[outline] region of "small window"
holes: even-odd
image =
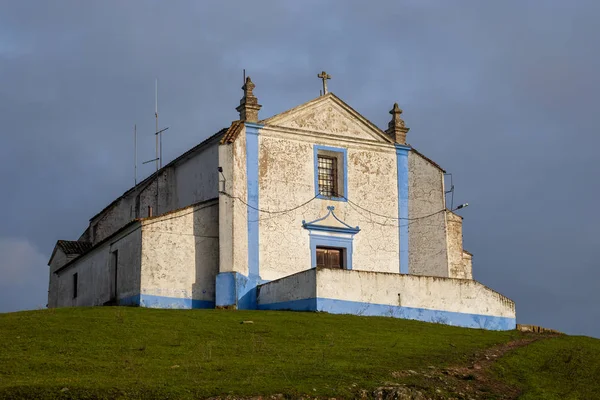
[[[317,267],[321,267],[343,269],[343,255],[344,249],[339,248],[317,247],[316,252]]]
[[[346,201],[347,193],[347,153],[346,149],[315,145],[314,148],[314,174],[315,196],[319,198],[323,198],[335,201]]]
[[[319,191],[321,195],[329,197],[338,197],[337,172],[337,159],[333,157],[322,155],[318,155],[318,179]]]
[[[73,274],[73,298],[77,298],[78,292],[78,273],[74,273],[76,274]]]

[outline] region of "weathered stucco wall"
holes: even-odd
[[[472,276],[469,260],[464,260],[462,225],[463,220],[462,217],[450,211],[446,211],[447,229],[447,245],[448,263],[449,277],[454,278],[467,279]]]
[[[514,302],[498,293],[473,280],[418,276],[402,274],[320,268],[309,270],[259,286],[258,309],[322,311],[341,314],[374,315],[411,319],[468,327],[498,330],[507,330],[514,329],[516,325]]]
[[[54,273],[57,269],[61,267],[76,257],[76,255],[68,256],[58,247],[49,265],[49,279],[48,302],[48,308],[53,308],[58,306],[59,295],[58,290],[59,286],[58,285],[59,280],[58,276]]]
[[[514,318],[515,314],[514,302],[476,281],[470,280],[393,274],[370,273],[361,271],[350,271],[327,269],[319,269],[317,276],[317,293],[318,297],[369,303],[435,310],[441,310],[453,312]]]
[[[514,302],[498,293],[473,280],[417,276],[401,274],[319,268],[310,271],[306,271],[259,286],[258,309],[320,311],[341,314],[349,314],[392,317],[427,321],[459,326],[497,330],[506,330],[515,329],[516,323]]]
[[[59,307],[74,306],[87,306],[102,305],[111,299],[111,292],[114,292],[114,277],[113,252],[118,251],[117,280],[116,295],[118,299],[124,299],[139,293],[140,283],[141,234],[140,223],[135,223],[115,236],[111,241],[107,241],[79,258],[56,275],[56,293],[50,293],[48,297],[57,299],[53,306]],[[78,296],[73,299],[73,276],[76,272],[78,276]],[[50,286],[51,292],[54,286]]]
[[[233,251],[233,270],[247,276],[248,274],[248,210],[247,206],[238,200],[234,200],[232,205],[233,219],[232,231]],[[246,128],[244,126],[237,139],[231,146],[233,146],[233,172],[232,170],[233,178],[232,195],[247,202],[247,168],[246,145]]]
[[[473,255],[467,251],[463,250],[463,267],[464,279],[473,279],[472,270],[472,261]]]
[[[409,218],[429,217],[408,221],[409,239],[409,273],[416,275],[448,277],[448,273],[445,216],[444,212],[445,204],[443,181],[443,172],[418,153],[411,151],[409,155]]]
[[[353,203],[323,199],[315,199],[291,212],[274,214],[260,213],[259,233],[260,237],[260,274],[262,279],[272,280],[310,268],[311,260],[308,231],[302,227],[302,220],[311,221],[327,215],[327,206],[334,206],[336,215],[351,226],[359,226],[361,230],[354,238],[353,249],[353,269],[399,272],[398,245],[398,221],[379,217],[361,209],[355,205],[382,215],[398,216],[396,161],[395,151],[392,145],[362,143],[354,141],[345,141],[322,134],[291,133],[279,127],[266,127],[260,130],[259,143],[259,161],[260,209],[272,211],[288,210],[305,203],[315,197],[314,169],[314,144],[347,149],[347,169],[348,197]]]
[[[257,300],[259,305],[273,305],[293,301],[314,299],[317,297],[316,286],[316,277],[317,269],[313,268],[278,280],[272,281],[266,284],[259,286],[257,293]]]
[[[173,208],[180,208],[206,200],[218,197],[218,142],[214,142],[184,161],[176,165],[174,174],[175,176],[175,186],[176,201]]]
[[[215,279],[218,272],[219,254],[218,200],[212,200],[161,216],[142,221],[142,262],[140,304],[144,306],[167,308],[201,308],[214,306],[215,290]]]

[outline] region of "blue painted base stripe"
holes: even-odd
[[[139,306],[140,302],[140,295],[133,295],[135,296],[131,296],[124,298],[118,299],[118,305],[121,306]]]
[[[304,311],[316,311],[317,307],[317,298],[310,298],[308,299],[302,299],[291,301],[275,303],[265,304],[259,304],[258,307],[259,310],[281,310]]]
[[[123,305],[138,306],[150,308],[177,309],[198,309],[215,308],[215,301],[202,300],[187,298],[179,298],[141,294],[139,295],[131,296],[123,299],[119,299],[119,305]]]
[[[259,304],[259,309],[264,310],[320,311],[335,314],[349,314],[367,316],[382,316],[423,321],[462,327],[475,328],[491,330],[512,330],[516,328],[516,318],[511,318],[436,310],[369,303],[323,298],[311,298],[307,299],[267,304]]]

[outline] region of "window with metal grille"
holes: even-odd
[[[322,196],[338,196],[337,183],[337,158],[322,155],[318,155],[318,179],[319,191]]]

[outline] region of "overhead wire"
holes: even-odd
[[[448,210],[445,208],[429,214],[411,218],[391,216],[387,216],[370,210],[361,206],[355,202],[344,196],[339,196],[344,199],[345,199],[354,210],[361,215],[366,218],[362,213],[358,212],[357,208],[363,211],[381,218],[398,221],[400,220],[411,221],[415,221],[431,217],[444,212]],[[234,196],[224,191],[218,192],[232,199],[237,200],[246,206],[257,211],[268,214],[285,214],[294,211],[307,205],[319,197],[320,192],[310,199],[298,205],[288,209],[275,211],[271,210],[262,209],[251,205],[238,196]],[[367,218],[372,222],[384,226],[394,226],[394,224],[383,223],[375,221],[371,218]],[[395,225],[398,226],[407,226],[411,224],[410,222],[403,225]],[[252,222],[260,221],[264,219],[258,219]],[[272,217],[265,219],[271,219]]]

